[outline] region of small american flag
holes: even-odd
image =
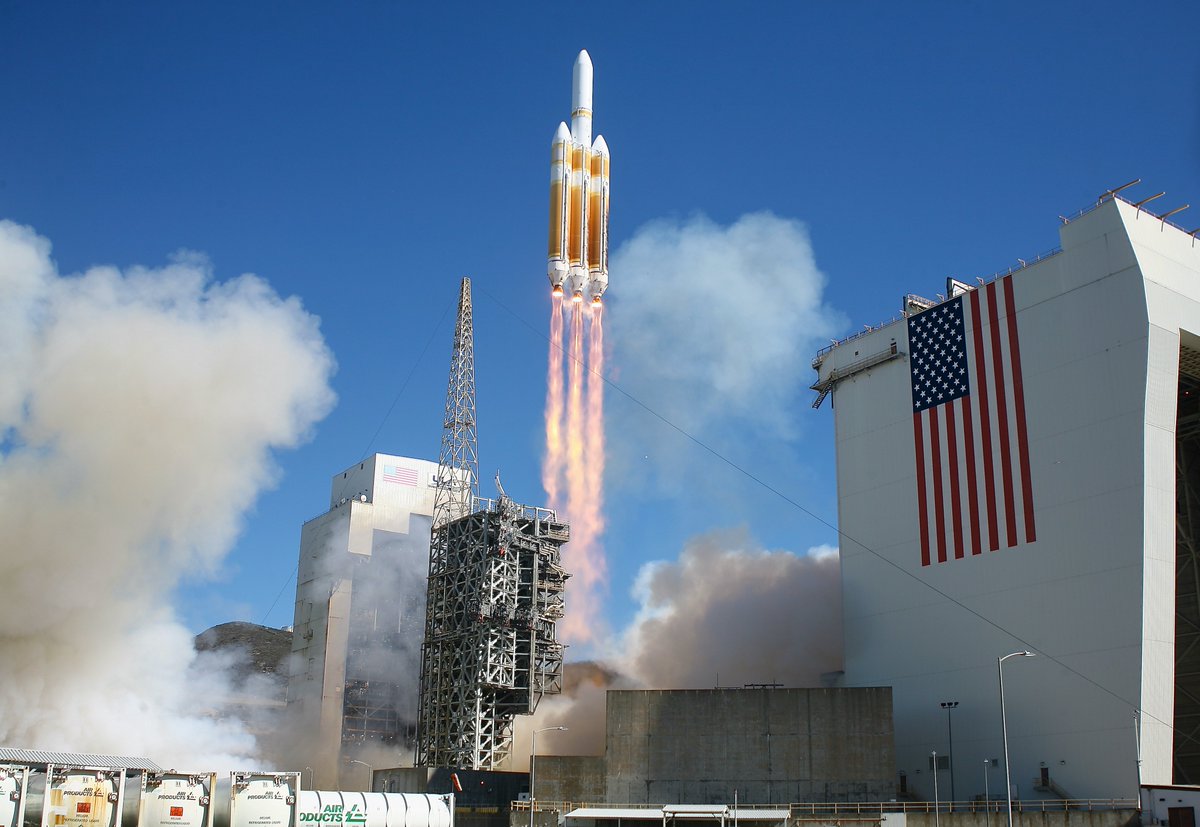
[[[413,487],[417,486],[418,474],[416,470],[394,465],[385,465],[382,477],[382,481]]]
[[[1036,536],[1022,376],[1012,279],[1010,275],[908,318],[918,510],[922,566],[981,553],[986,548],[993,551],[1036,541]]]

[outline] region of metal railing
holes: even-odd
[[[1200,229],[1191,231],[1161,215],[1152,212],[1118,192],[1108,191],[1099,196],[1095,202],[1070,215],[1059,215],[1060,219],[1065,226],[1097,209],[1109,200],[1119,200],[1131,206],[1137,207],[1139,215],[1143,213],[1150,217],[1193,237],[1193,242]],[[818,351],[813,361],[813,368],[818,369],[824,356],[833,349],[907,317],[902,313],[876,325],[864,325],[865,329],[833,342]],[[1062,252],[1061,247],[1056,247],[1037,255],[1032,259],[1018,259],[1019,264],[985,278],[978,279],[982,285],[1013,274]]]
[[[911,813],[979,813],[988,812],[997,813],[1006,811],[1007,802],[1003,799],[987,801],[960,801],[956,802],[900,801],[852,803],[842,802],[818,803],[795,803],[788,805],[792,817],[827,815],[873,815],[898,812]],[[1013,812],[1089,811],[1123,809],[1138,809],[1138,799],[1109,798],[1105,799],[1081,799],[1013,800]]]
[[[825,355],[834,349],[854,340],[867,335],[887,326],[907,318],[909,314],[903,312],[875,325],[864,325],[864,329],[856,332],[842,339],[835,340],[830,344],[818,350],[812,364],[814,370],[819,369]],[[1032,259],[1017,259],[1018,264],[1010,267],[1004,271],[998,271],[987,277],[977,277],[978,286],[982,286],[1020,271],[1039,263],[1062,252],[1062,247],[1056,247],[1038,254]],[[934,307],[950,299],[943,298],[933,304]]]
[[[856,816],[866,820],[875,820],[886,813],[1003,813],[1008,805],[1004,799],[993,799],[989,801],[939,801],[835,802],[796,802],[785,804],[737,804],[737,812],[787,809],[791,820],[810,820],[830,816],[837,816],[844,821],[846,816]],[[1091,798],[1081,799],[1012,800],[1013,812],[1101,811],[1131,809],[1138,809],[1140,805],[1136,798]],[[621,803],[599,802],[539,801],[532,803],[536,811],[557,811],[565,815],[576,809],[619,810],[647,810],[647,815],[659,812],[666,805],[661,803]],[[512,801],[511,811],[529,812],[531,805],[530,801]]]

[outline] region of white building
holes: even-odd
[[[302,529],[288,695],[289,729],[295,737],[293,748],[312,760],[312,774],[305,782],[317,789],[336,789],[363,781],[368,770],[351,759],[373,766],[392,766],[412,759],[417,717],[421,642],[423,636],[429,543],[438,463],[377,453],[332,478],[330,511],[305,523]]]
[[[1013,792],[1023,798],[1136,797],[1140,780],[1155,785],[1200,782],[1200,623],[1192,509],[1200,519],[1200,404],[1200,250],[1193,236],[1119,198],[1111,197],[1060,227],[1062,250],[986,284],[952,285],[953,296],[922,313],[915,297],[903,316],[819,353],[817,390],[832,392],[836,429],[846,685],[894,687],[898,786],[932,799],[931,752],[954,759],[938,776],[939,797],[965,800],[988,792],[1003,799],[1005,785],[997,659],[1029,648],[1038,657],[1008,659],[1002,665]]]

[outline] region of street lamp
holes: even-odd
[[[1018,657],[1035,657],[1034,653],[1027,651],[1017,651],[998,658],[998,666],[999,684],[1002,719],[1002,732],[1005,766],[1007,814],[1007,821],[1008,827],[1013,826],[1012,811],[1011,776],[1010,771],[1007,735],[1003,675],[1003,662],[1009,658]]]
[[[547,727],[534,730],[532,736],[530,762],[530,827],[534,827],[535,804],[536,800],[534,790],[536,750],[536,736],[539,732],[552,731],[567,731],[568,728],[564,726],[557,726],[555,727]]]
[[[349,759],[346,763],[353,764],[359,764],[367,768],[370,774],[369,776],[368,791],[372,791],[373,785],[373,774],[374,770],[371,764],[355,759]]]
[[[985,827],[990,827],[990,804],[989,781],[989,772],[990,760],[985,758],[984,763],[985,797],[984,803],[985,805]]]
[[[953,743],[951,714],[952,710],[958,706],[960,702],[954,701],[944,701],[939,704],[947,713],[947,718],[949,742],[949,749],[948,760],[951,779],[951,803],[957,800],[955,792],[953,757],[954,753],[953,748]]]
[[[938,827],[940,820],[939,815],[940,807],[938,793],[938,773],[937,754],[935,750],[931,754],[933,770],[934,794],[934,805],[935,827]]]

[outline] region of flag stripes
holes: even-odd
[[[383,482],[389,482],[412,487],[416,486],[418,482],[418,472],[414,469],[404,468],[399,466],[389,465],[385,465],[381,478]]]
[[[1005,277],[908,318],[908,327],[921,562],[923,566],[1036,541],[1036,535],[1024,395],[1012,278]]]

